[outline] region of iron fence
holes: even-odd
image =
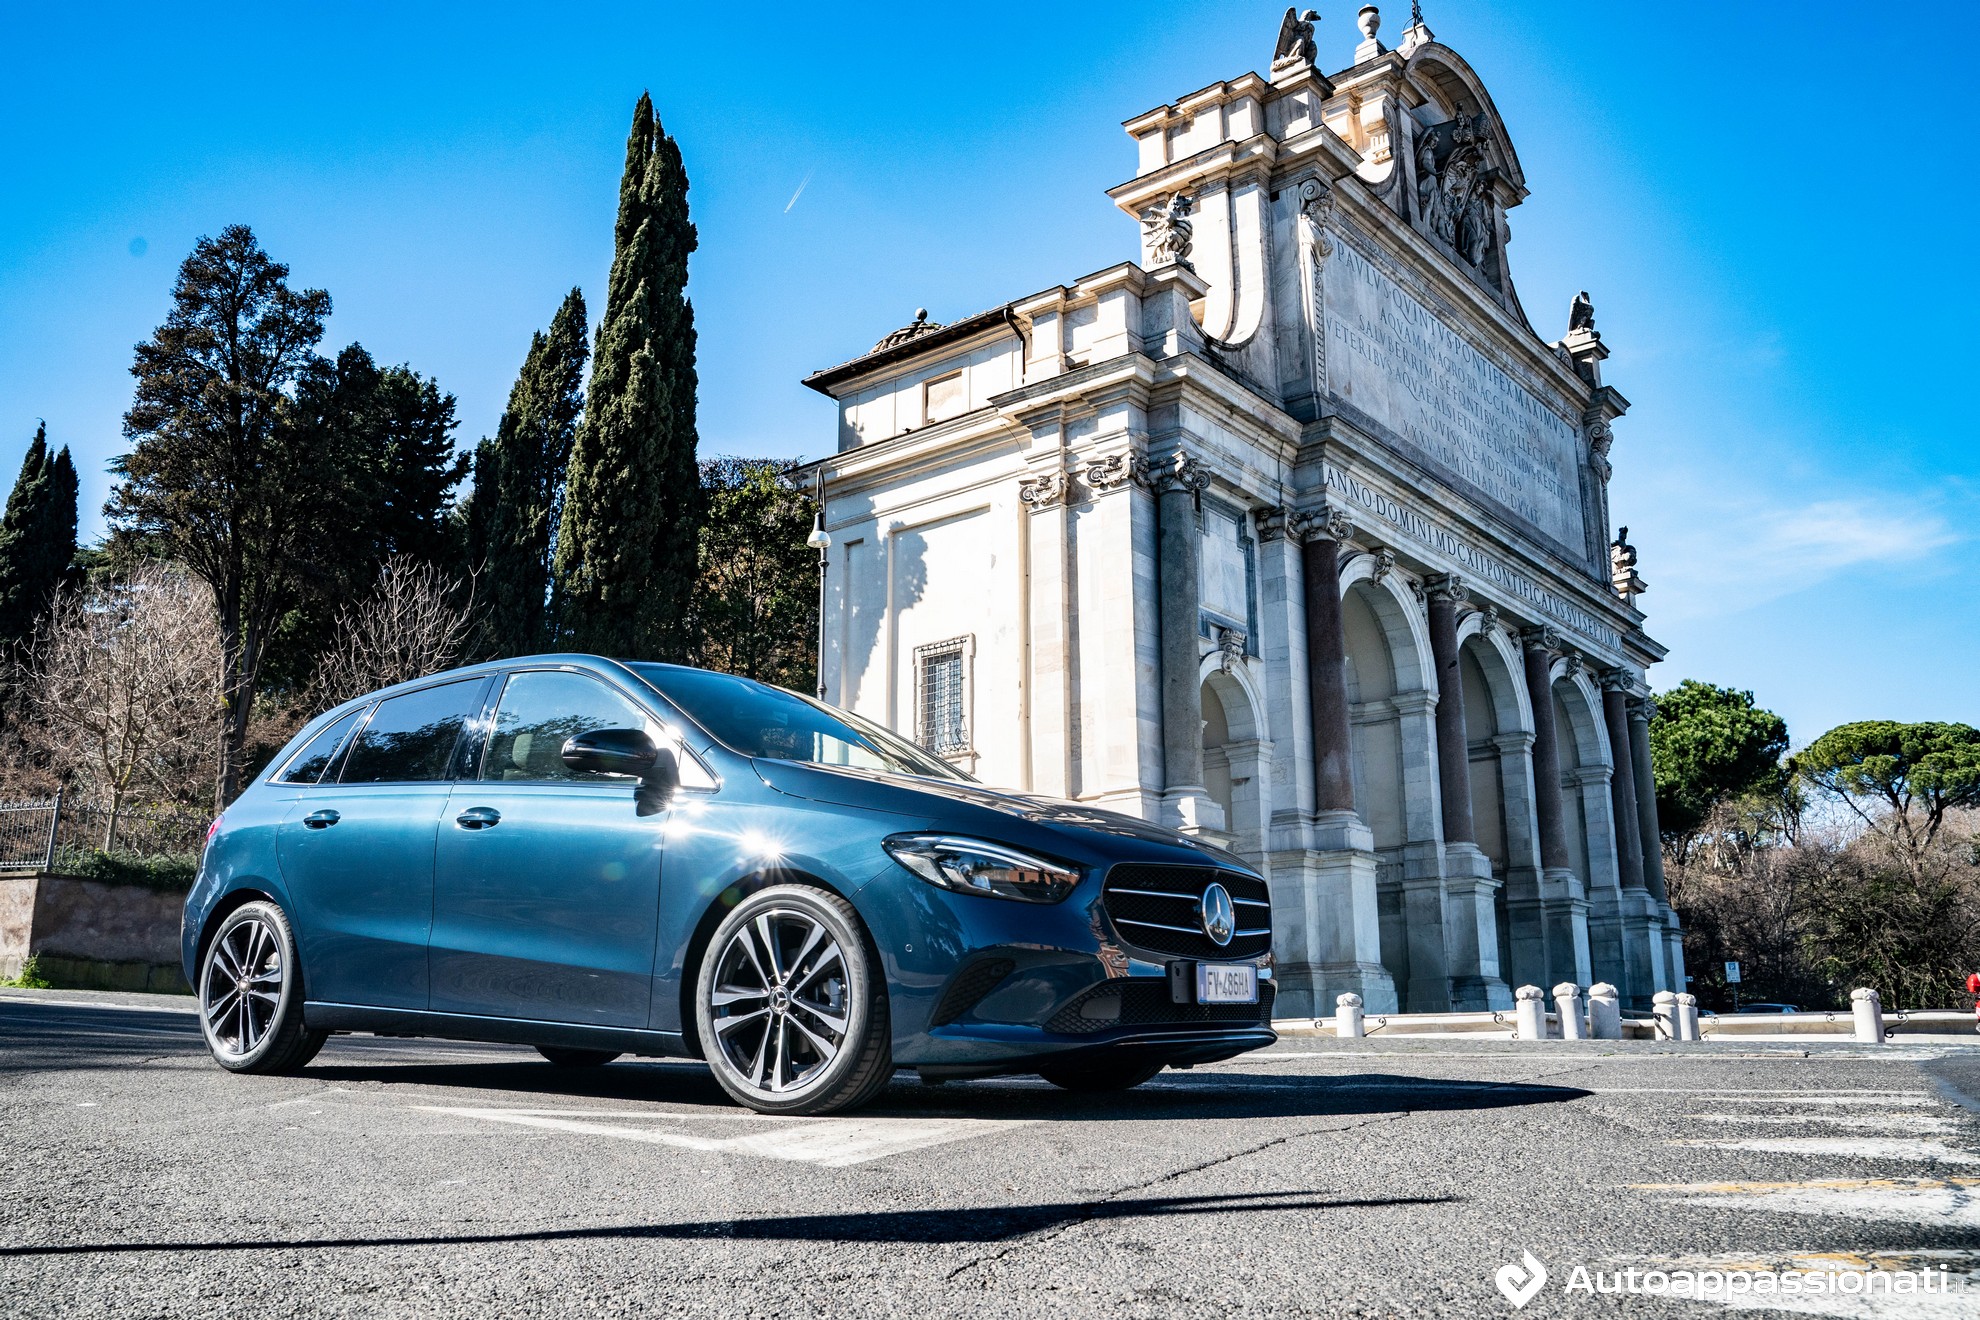
[[[43,801],[0,802],[0,871],[50,870],[56,853],[58,827],[62,812],[62,797],[59,793],[53,798]]]
[[[202,847],[211,816],[175,805],[125,804],[113,812],[108,803],[59,795],[45,800],[0,802],[0,871],[57,871],[70,868],[83,857],[104,853],[145,858],[195,857]]]

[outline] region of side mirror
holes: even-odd
[[[649,735],[639,729],[601,729],[578,734],[566,740],[561,749],[561,758],[568,767],[576,772],[629,776],[644,776],[653,768],[662,753]]]
[[[641,778],[635,796],[637,815],[644,816],[655,814],[668,806],[680,783],[678,763],[674,751],[658,748],[655,757]]]

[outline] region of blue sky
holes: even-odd
[[[9,479],[39,416],[83,468],[86,530],[96,530],[129,394],[130,349],[163,318],[174,268],[198,236],[244,220],[300,283],[329,289],[336,303],[326,348],[358,339],[383,360],[408,362],[459,396],[463,444],[492,431],[529,338],[573,284],[602,299],[619,165],[632,102],[645,87],[686,154],[701,239],[691,284],[700,333],[702,452],[815,456],[831,443],[832,407],[797,381],[862,350],[924,306],[943,321],[1135,256],[1135,229],[1101,193],[1134,169],[1120,120],[1210,82],[1267,65],[1279,17],[1272,5],[1113,3],[871,7],[471,6],[4,6],[10,66],[0,99],[0,465]],[[1611,356],[1606,375],[1635,405],[1617,427],[1612,509],[1641,550],[1651,631],[1672,648],[1655,685],[1692,677],[1754,689],[1801,741],[1855,718],[1980,720],[1980,576],[1966,570],[1980,504],[1980,460],[1967,373],[1980,200],[1968,163],[1977,7],[1735,4],[1678,7],[1428,0],[1428,23],[1481,72],[1508,121],[1533,194],[1512,216],[1514,276],[1538,331],[1557,337],[1576,289],[1590,289]],[[1323,8],[1323,63],[1351,62],[1354,4]],[[1408,6],[1393,5],[1382,36],[1398,37]]]

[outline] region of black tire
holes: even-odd
[[[258,900],[237,907],[224,918],[207,943],[199,965],[197,986],[202,1030],[215,1061],[230,1071],[249,1074],[278,1074],[299,1071],[318,1053],[329,1033],[307,1029],[304,1023],[304,983],[294,935],[283,911],[273,902]]]
[[[1042,1067],[1039,1073],[1045,1080],[1062,1089],[1078,1093],[1116,1092],[1134,1088],[1150,1080],[1162,1071],[1163,1064],[1147,1064],[1124,1061],[1097,1061],[1091,1062]]]
[[[711,938],[696,981],[695,1010],[700,1042],[716,1080],[735,1101],[762,1113],[813,1115],[840,1112],[870,1101],[892,1078],[889,1004],[877,956],[853,907],[838,896],[805,885],[778,885],[750,894],[722,921]]]
[[[620,1057],[621,1052],[538,1046],[537,1051],[551,1064],[561,1068],[581,1069],[602,1067]]]

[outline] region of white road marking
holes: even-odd
[[[1687,1120],[1740,1125],[1807,1126],[1861,1130],[1892,1130],[1927,1132],[1948,1132],[1956,1130],[1958,1123],[1953,1118],[1907,1112],[1882,1115],[1819,1113],[1799,1115],[1720,1114],[1698,1113],[1686,1115]]]
[[[556,1111],[418,1106],[421,1110],[493,1122],[695,1150],[844,1167],[919,1149],[987,1136],[1031,1124],[1023,1120],[852,1118],[797,1118],[736,1113],[685,1115],[666,1113],[577,1111],[585,1117],[570,1117],[574,1111]],[[638,1119],[649,1125],[677,1123],[684,1118],[770,1121],[773,1130],[734,1137],[705,1137],[648,1126],[635,1127],[599,1119]]]
[[[1666,1145],[1829,1157],[1890,1159],[1951,1164],[1980,1164],[1980,1155],[1952,1148],[1941,1142],[1924,1139],[1872,1138],[1783,1137],[1742,1139],[1682,1139],[1667,1141]]]
[[[1576,1087],[1598,1095],[1625,1094],[1693,1095],[1710,1098],[1713,1103],[1781,1104],[1786,1103],[1843,1104],[1866,1104],[1885,1103],[1893,1105],[1942,1106],[1946,1103],[1933,1094],[1911,1091],[1903,1092],[1837,1088],[1787,1091],[1733,1091],[1722,1088],[1636,1088]]]
[[[1799,1182],[1771,1182],[1634,1185],[1632,1190],[1659,1195],[1681,1204],[1839,1218],[1903,1223],[1931,1228],[1980,1228],[1980,1177],[1894,1179],[1842,1179]]]

